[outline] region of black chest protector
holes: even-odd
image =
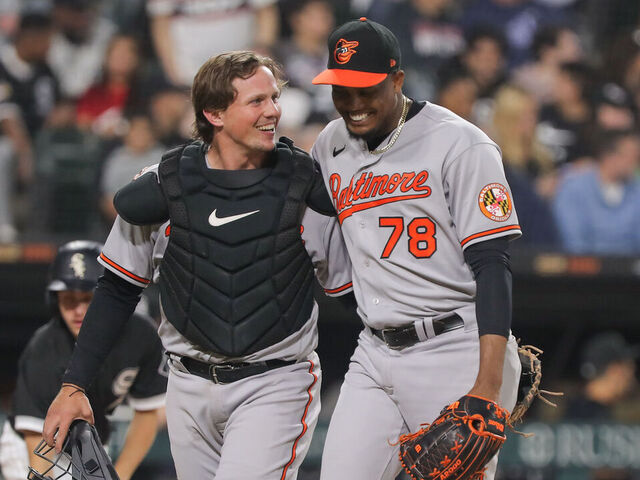
[[[301,238],[301,221],[307,195],[312,186],[314,173],[311,159],[293,155],[291,150],[282,145],[276,151],[277,158],[273,168],[256,171],[217,171],[206,168],[203,143],[195,142],[168,152],[164,155],[158,170],[160,185],[167,201],[171,226],[169,240],[160,269],[160,287],[162,306],[167,318],[175,328],[189,340],[203,348],[223,355],[235,357],[252,353],[279,342],[302,327],[309,318],[313,307],[312,285],[313,267]]]

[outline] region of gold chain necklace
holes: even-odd
[[[390,149],[394,144],[399,136],[405,123],[408,110],[408,102],[407,97],[403,95],[403,103],[401,116],[400,118],[394,134],[388,143],[383,147],[379,149],[374,150],[370,150],[369,153],[373,155],[378,155],[384,153]]]

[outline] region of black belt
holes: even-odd
[[[388,328],[378,330],[371,328],[372,333],[386,343],[391,349],[402,349],[413,345],[421,341],[414,324],[402,327]],[[464,322],[458,314],[454,314],[451,316],[440,319],[434,319],[432,322],[434,335],[439,335],[443,333],[458,329],[464,327]]]
[[[213,364],[203,362],[187,357],[181,357],[180,361],[187,370],[190,373],[212,381],[217,384],[228,384],[251,376],[260,374],[273,369],[296,363],[296,360],[286,361],[278,359],[252,363],[239,363]]]

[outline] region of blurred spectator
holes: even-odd
[[[461,57],[461,64],[479,85],[479,97],[488,97],[493,96],[498,88],[504,83],[506,74],[506,59],[507,45],[503,36],[495,29],[488,27],[484,28],[478,27],[469,33],[467,37],[467,47]]]
[[[583,389],[567,402],[566,418],[576,420],[593,421],[614,420],[614,407],[619,402],[631,391],[636,383],[635,375],[637,358],[639,353],[638,347],[629,345],[620,333],[613,331],[606,331],[590,338],[583,347],[580,371],[581,375],[586,381]]]
[[[236,1],[206,0],[147,0],[147,11],[150,18],[150,26],[154,47],[168,80],[177,86],[190,86],[194,75],[201,64],[210,57],[225,51],[251,49],[267,52],[276,42],[279,32],[279,19],[276,0],[248,0]]]
[[[513,75],[512,81],[521,86],[533,94],[541,105],[553,100],[552,94],[561,64],[580,60],[582,56],[582,51],[577,34],[568,27],[546,26],[537,31],[531,48],[533,55],[534,61],[526,64],[516,70]]]
[[[285,12],[285,20],[291,32],[290,38],[281,40],[275,47],[275,57],[282,64],[288,81],[287,88],[283,90],[281,100],[286,104],[292,103],[283,109],[284,113],[281,122],[282,126],[298,127],[306,123],[326,123],[334,118],[335,111],[331,97],[331,86],[313,86],[311,80],[327,66],[327,38],[334,25],[334,18],[331,4],[326,0],[290,0],[280,5]]]
[[[123,134],[124,122],[122,115],[126,104],[132,102],[132,96],[142,96],[143,92],[137,83],[140,63],[138,43],[135,37],[129,35],[117,34],[111,40],[106,55],[101,82],[91,86],[79,100],[77,110],[77,121],[79,128],[90,129],[95,133],[103,137],[119,136]],[[140,101],[139,97],[134,100]]]
[[[191,129],[194,119],[193,111],[188,93],[182,89],[168,85],[162,85],[151,94],[149,103],[150,113],[155,134],[159,142],[167,148],[170,148],[186,142],[191,138]]]
[[[104,15],[108,18],[115,24],[118,31],[130,33],[135,31],[137,33],[144,29],[145,37],[148,32],[148,28],[146,12],[146,0],[101,0]]]
[[[462,52],[465,46],[463,31],[456,21],[453,10],[454,0],[408,0],[404,2],[392,5],[385,16],[372,19],[383,24],[397,35],[402,53],[402,68],[405,72],[404,91],[413,98],[435,99],[437,90],[437,72],[443,63]]]
[[[587,0],[582,2],[582,9],[586,14],[584,21],[585,29],[591,38],[592,56],[606,61],[607,57],[616,56],[624,57],[623,53],[619,51],[618,39],[621,34],[625,37],[631,37],[631,32],[640,26],[640,3],[636,0]]]
[[[493,96],[497,90],[506,78],[506,56],[508,48],[505,38],[499,31],[491,27],[477,27],[467,35],[467,47],[462,56],[461,63],[474,78],[480,87],[480,96]]]
[[[117,215],[113,204],[113,197],[119,188],[127,184],[145,167],[159,162],[164,152],[164,147],[158,144],[154,135],[151,119],[145,114],[141,113],[134,113],[128,116],[128,131],[124,139],[124,145],[114,150],[106,160],[102,174],[100,207],[103,215],[110,227]]]
[[[640,164],[640,138],[634,130],[604,132],[598,144],[597,163],[596,167],[568,173],[558,187],[553,206],[556,221],[564,248],[570,253],[585,254],[640,255],[640,178],[635,174]]]
[[[505,85],[497,92],[494,106],[492,126],[489,133],[501,148],[506,178],[511,188],[514,204],[517,208],[519,221],[523,229],[522,245],[543,248],[554,247],[558,242],[558,235],[550,209],[543,197],[536,192],[536,184],[541,190],[553,188],[555,176],[552,172],[552,163],[550,153],[536,140],[535,131],[538,108],[536,101],[529,93],[517,86]]]
[[[54,25],[58,31],[53,40],[48,59],[49,63],[59,79],[63,95],[78,99],[98,79],[103,63],[106,50],[111,37],[115,31],[113,24],[98,14],[98,0],[53,0],[53,13]]]
[[[601,86],[598,90],[593,103],[593,115],[595,127],[599,130],[616,130],[629,129],[633,128],[636,123],[636,110],[631,97],[627,91],[622,87],[614,83],[609,82]]]
[[[516,247],[524,247],[538,249],[553,249],[559,245],[559,236],[550,207],[546,201],[535,190],[530,178],[505,163],[504,165],[505,175],[512,192],[514,205],[517,209],[519,222],[523,233]]]
[[[491,120],[491,110],[493,106],[493,97],[497,89],[504,83],[506,62],[505,56],[507,49],[506,41],[498,29],[492,27],[480,26],[475,28],[466,34],[467,47],[462,53],[443,65],[440,69],[439,76],[441,82],[446,82],[450,79],[464,75],[470,75],[478,86],[477,100],[474,105],[473,122],[481,128],[486,129]]]
[[[33,170],[32,135],[36,134],[53,108],[58,96],[58,82],[45,62],[52,35],[52,24],[49,16],[37,13],[30,13],[21,18],[13,43],[4,45],[0,53],[0,148],[0,243],[14,240],[17,233],[14,226],[11,210],[11,194],[13,190],[13,159],[17,158],[17,179],[23,185],[28,185],[32,181]]]
[[[623,34],[617,38],[605,60],[602,72],[606,75],[606,79],[613,81],[627,90],[632,96],[636,110],[640,110],[640,27],[630,33]]]
[[[508,56],[510,69],[520,65],[530,59],[529,55],[530,49],[535,33],[542,25],[562,22],[563,16],[557,11],[532,0],[471,0],[469,4],[463,11],[462,24],[466,31],[470,30],[479,25],[490,25],[500,30],[506,38],[509,47]]]
[[[98,226],[97,191],[97,183],[100,163],[104,157],[103,148],[98,137],[87,131],[81,130],[76,124],[76,103],[69,99],[62,99],[50,114],[45,126],[38,134],[35,141],[36,175],[32,196],[32,204],[38,206],[31,211],[28,219],[30,232],[39,233],[54,232],[80,234],[87,236],[93,236],[91,229]]]
[[[540,123],[538,129],[539,138],[543,144],[553,152],[555,162],[558,166],[590,156],[590,143],[588,137],[588,130],[592,117],[592,110],[590,102],[592,95],[592,85],[594,73],[590,67],[582,63],[573,62],[562,64],[555,80],[551,103],[543,107],[540,113]]]
[[[439,73],[441,80],[466,74],[470,75],[478,86],[477,100],[474,107],[474,122],[483,129],[490,121],[493,98],[496,91],[505,81],[506,55],[507,46],[504,37],[495,27],[477,27],[466,34],[466,49],[459,55],[455,57],[449,62],[443,65]]]
[[[536,192],[544,198],[549,198],[553,192],[555,176],[551,153],[540,142],[536,133],[536,128],[538,117],[538,105],[534,97],[520,87],[507,84],[500,88],[496,94],[493,111],[492,122],[488,132],[501,149],[504,164],[510,169],[527,178],[535,185]]]
[[[454,113],[469,121],[472,121],[473,108],[478,97],[478,85],[470,75],[464,72],[453,73],[446,78],[442,78],[436,101],[437,104],[449,109]]]
[[[579,0],[538,0],[539,3],[551,6],[551,7],[560,8],[564,8],[572,6],[574,4],[579,3]]]
[[[377,21],[376,19],[387,15],[389,10],[396,4],[404,2],[406,0],[349,0],[344,2],[348,7],[348,18],[343,18],[342,21],[348,21],[361,16],[365,16]],[[343,2],[334,2],[334,4],[338,5]],[[339,24],[343,22],[336,22]]]
[[[0,4],[0,44],[7,42],[9,38],[11,38],[17,29],[19,18],[19,0],[3,0]]]

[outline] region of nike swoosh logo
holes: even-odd
[[[346,145],[345,144],[342,148],[338,149],[337,150],[335,146],[333,149],[333,157],[335,157],[340,154],[340,153],[346,149]]]
[[[216,213],[218,209],[214,209],[210,216],[209,215],[208,221],[210,225],[216,227],[224,225],[230,223],[248,216],[259,212],[261,210],[256,210],[254,211],[226,217],[218,217]]]

